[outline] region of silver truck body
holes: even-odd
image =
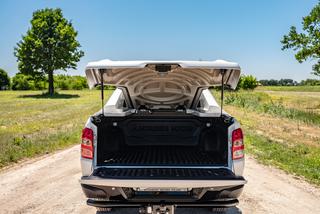
[[[241,193],[246,180],[242,177],[244,168],[244,157],[233,159],[233,131],[240,129],[240,124],[226,112],[221,109],[208,88],[212,86],[226,85],[232,88],[236,87],[240,74],[240,68],[238,64],[224,61],[202,61],[198,62],[190,61],[114,61],[104,60],[88,64],[86,72],[90,88],[100,84],[113,85],[117,87],[103,108],[88,119],[84,127],[92,130],[93,134],[92,150],[93,154],[92,159],[81,157],[82,176],[80,180],[84,192],[89,199],[88,204],[101,208],[112,207],[125,207],[133,205],[141,206],[147,204],[165,202],[179,206],[179,204],[210,205],[220,207],[235,205],[235,201]],[[96,119],[106,118],[129,118],[139,114],[140,121],[144,115],[156,112],[171,111],[179,106],[183,106],[183,110],[177,109],[177,115],[182,113],[187,117],[209,119],[224,118],[229,124],[227,128],[227,156],[226,163],[222,165],[169,165],[154,165],[150,164],[142,166],[138,164],[118,165],[101,164],[97,158],[99,152],[99,135]],[[159,170],[206,170],[215,173],[215,170],[226,170],[228,177],[219,176],[213,179],[195,177],[186,179],[182,176],[163,179],[162,177],[114,177],[106,175],[111,170],[131,170],[136,169],[151,170],[155,168]],[[152,200],[143,194],[156,193],[165,195],[161,198]],[[185,200],[178,197],[184,191],[185,196],[193,195]],[[215,125],[210,122],[206,122],[205,126],[209,127]],[[200,199],[208,195],[209,200],[205,201]],[[95,172],[104,170],[103,176]],[[117,127],[119,122],[113,122],[112,126]],[[122,198],[118,201],[112,199],[118,196]],[[176,193],[180,193],[176,197],[171,197]],[[139,200],[132,196],[140,196]],[[221,202],[222,199],[231,203]],[[217,195],[213,197],[210,193]],[[197,104],[193,104],[195,99]]]

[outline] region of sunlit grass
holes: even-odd
[[[289,118],[290,119],[300,121],[311,124],[320,125],[320,114],[318,114],[320,106],[320,93],[313,96],[309,96],[301,94],[299,95],[288,95],[290,99],[284,95],[273,93],[271,95],[267,92],[259,91],[238,91],[236,92],[227,92],[225,95],[225,105],[231,105],[236,106],[245,109],[249,109],[256,112],[265,113],[279,117]],[[217,98],[218,92],[214,92]]]
[[[53,97],[47,96],[38,91],[0,91],[0,168],[12,162],[16,162],[26,157],[30,157],[51,152],[80,142],[81,130],[89,116],[99,110],[101,106],[99,91],[93,90],[86,90],[82,91],[61,91]],[[106,98],[110,95],[112,91],[106,91]]]
[[[274,165],[287,172],[303,177],[310,182],[315,184],[320,185],[320,134],[320,127],[320,116],[319,112],[320,104],[320,92],[278,91],[259,91],[249,91],[227,92],[225,95],[225,109],[233,115],[240,122],[245,134],[245,142],[246,152],[254,156],[260,162],[267,165]],[[219,102],[220,92],[214,91],[215,96]]]
[[[290,146],[276,142],[262,135],[260,135],[249,129],[245,129],[246,136],[245,139],[246,151],[255,157],[258,161],[263,163],[267,165],[274,165],[287,172],[303,177],[310,182],[315,184],[320,185],[320,147],[313,147],[302,144],[290,145]]]
[[[269,91],[288,91],[305,92],[320,92],[320,86],[261,86],[256,89],[256,90]]]

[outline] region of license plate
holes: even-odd
[[[134,188],[135,191],[144,192],[162,192],[160,191],[169,192],[186,192],[192,190],[189,188]]]

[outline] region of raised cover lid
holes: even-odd
[[[122,61],[100,60],[102,61],[90,62],[86,67],[86,75],[90,89],[97,85],[101,84],[101,74],[103,74],[103,84],[127,88],[130,97],[135,107],[145,105],[151,108],[162,108],[175,107],[179,105],[190,106],[196,94],[198,89],[205,89],[211,86],[221,86],[222,80],[222,73],[224,73],[224,85],[228,86],[234,90],[237,86],[240,76],[240,66],[236,63],[222,60],[210,61]]]

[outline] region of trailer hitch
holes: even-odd
[[[173,205],[147,205],[149,206],[140,207],[139,209],[139,213],[142,214],[174,214],[175,206]]]

